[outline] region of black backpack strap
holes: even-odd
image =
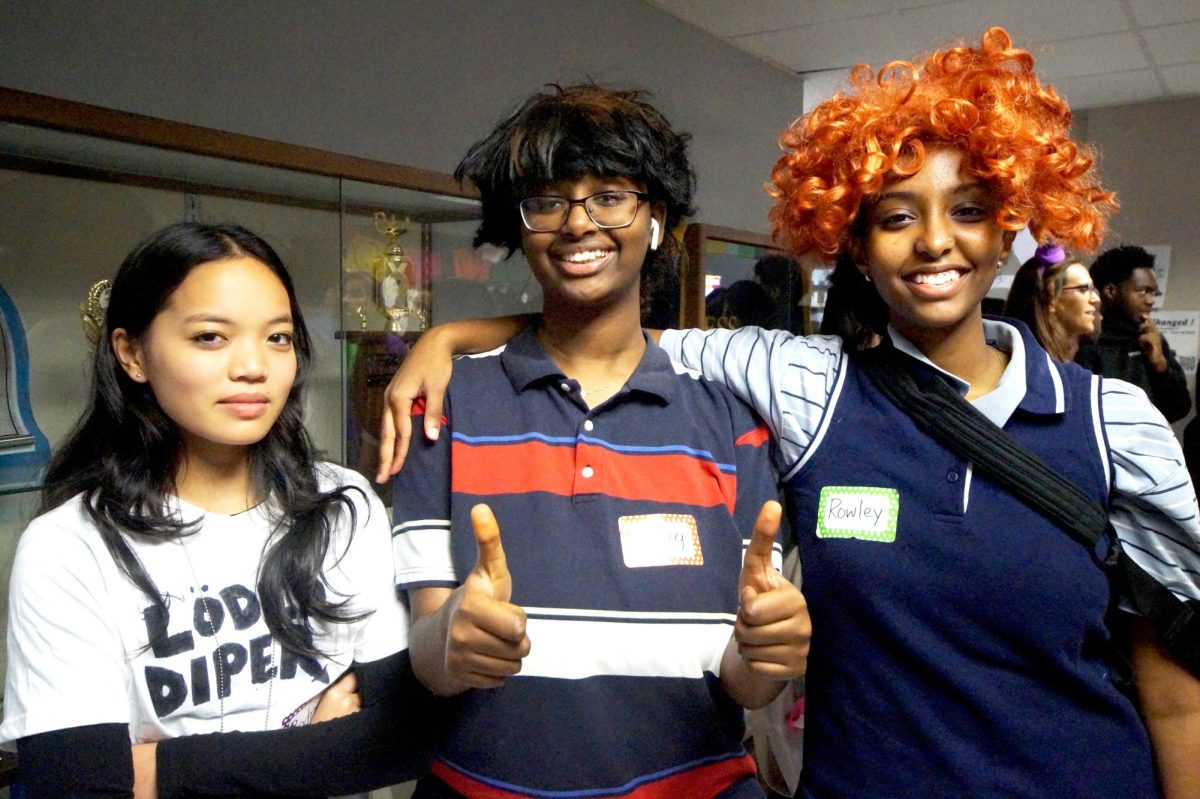
[[[904,361],[910,360],[885,341],[881,346],[858,355],[858,366],[864,369],[877,389],[912,419],[920,429],[972,463],[973,467],[1078,540],[1095,554],[1102,539],[1112,546],[1103,565],[1119,587],[1129,596],[1135,608],[1148,621],[1170,653],[1194,674],[1200,676],[1200,601],[1183,601],[1141,568],[1122,549],[1115,533],[1108,534],[1108,510],[1059,474],[1034,453],[996,425],[962,397],[956,389],[932,370],[925,386],[920,385]]]

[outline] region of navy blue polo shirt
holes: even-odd
[[[641,362],[618,395],[589,410],[575,381],[565,377],[529,329],[497,352],[458,360],[446,399],[446,426],[438,442],[416,441],[394,487],[394,545],[399,589],[458,585],[477,561],[477,550],[469,518],[470,507],[485,501],[496,514],[513,582],[512,602],[526,609],[531,650],[519,675],[496,690],[470,690],[455,699],[454,720],[434,766],[434,775],[461,793],[492,796],[762,796],[742,744],[743,713],[719,685],[719,665],[735,619],[742,556],[761,504],[777,495],[764,425],[724,388],[673,365],[664,352],[650,341]]]
[[[663,335],[683,358],[748,397],[770,419],[785,456],[790,519],[800,550],[813,631],[806,683],[804,770],[798,795],[807,799],[1014,797],[1029,799],[1156,796],[1148,734],[1132,702],[1109,678],[1111,647],[1105,616],[1114,597],[1094,554],[913,424],[906,414],[883,397],[836,339],[746,330]],[[973,404],[1094,499],[1108,506],[1114,527],[1136,557],[1157,539],[1177,538],[1184,553],[1197,538],[1195,499],[1170,428],[1136,389],[1051,360],[1023,325],[986,321],[985,334],[997,346],[1012,358],[998,388]],[[1159,548],[1159,570],[1190,592],[1195,585],[1172,551]],[[892,334],[919,381],[932,379],[935,368],[911,345]]]

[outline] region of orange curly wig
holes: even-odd
[[[1096,250],[1103,238],[1108,215],[1118,207],[1113,194],[1102,189],[1092,169],[1094,157],[1090,148],[1072,141],[1069,135],[1071,111],[1052,86],[1039,83],[1030,53],[1013,47],[1010,35],[996,26],[985,32],[979,49],[960,44],[932,53],[920,67],[902,61],[887,63],[876,76],[866,64],[855,67],[851,74],[852,90],[832,97],[795,122],[779,137],[784,154],[775,166],[767,190],[778,202],[769,214],[776,239],[798,255],[815,250],[829,260],[848,248],[859,211],[881,192],[886,183],[914,175],[922,167],[926,145],[947,145],[965,152],[964,169],[991,187],[997,200],[996,225],[1011,232],[1027,226],[1040,242],[1052,239],[1075,249]]]

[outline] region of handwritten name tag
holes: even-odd
[[[629,568],[660,566],[698,566],[704,564],[696,518],[686,514],[647,514],[619,517],[618,524],[624,563]]]
[[[899,497],[897,489],[865,486],[827,486],[822,488],[819,500],[816,533],[819,538],[856,538],[870,541],[891,542],[895,540],[899,505]]]

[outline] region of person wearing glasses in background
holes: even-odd
[[[1159,294],[1154,268],[1155,257],[1142,247],[1127,245],[1104,251],[1091,266],[1091,280],[1100,292],[1104,322],[1099,338],[1095,343],[1083,342],[1075,358],[1075,362],[1102,376],[1120,379],[1140,387],[1170,423],[1186,417],[1191,409],[1191,400],[1182,368],[1161,332],[1157,329],[1150,315]]]
[[[543,315],[498,350],[459,360],[439,414],[446,428],[436,441],[414,440],[408,465],[394,481],[393,533],[398,587],[409,595],[414,672],[434,693],[455,697],[430,777],[420,782],[415,797],[763,797],[743,742],[743,707],[764,706],[805,669],[810,626],[803,596],[772,565],[780,513],[764,424],[726,388],[675,365],[642,329],[648,289],[657,273],[674,267],[677,244],[670,231],[691,209],[694,182],[685,141],[640,94],[586,85],[539,92],[471,149],[455,173],[480,188],[483,216],[474,241],[522,250],[544,293]]]
[[[1069,363],[1074,359],[1082,341],[1093,341],[1101,328],[1101,320],[1099,291],[1093,283],[1086,266],[1080,261],[1067,258],[1063,249],[1056,244],[1040,245],[1033,257],[1023,263],[1015,276],[1004,309],[1004,316],[1023,322],[1030,329],[1049,355],[1061,363]]]

